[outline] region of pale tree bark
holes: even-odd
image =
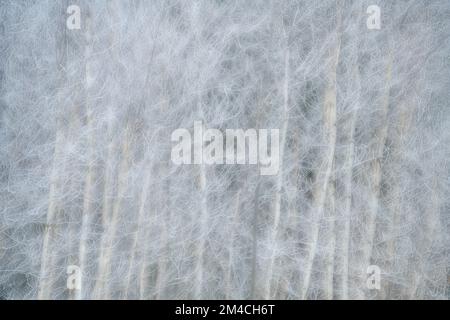
[[[78,252],[79,246],[79,237],[80,225],[78,217],[78,203],[74,203],[71,201],[66,201],[64,211],[63,209],[64,224],[68,230],[67,235],[68,240],[66,245],[67,255],[67,265],[63,265],[68,271],[68,266],[79,266]],[[78,137],[79,133],[82,128],[82,120],[81,116],[82,112],[83,101],[77,101],[73,108],[71,117],[69,121],[68,135],[67,137],[68,143],[74,143]],[[82,186],[80,182],[76,181],[72,181],[66,183],[67,191],[62,187],[64,194],[76,194]],[[72,300],[76,299],[80,292],[77,287],[74,288],[68,287],[67,299]],[[70,165],[64,167],[63,172],[69,172],[73,170],[77,170],[69,159]]]
[[[167,214],[167,218],[165,215],[163,218],[162,224],[160,252],[157,265],[157,276],[155,286],[155,298],[158,300],[165,298],[165,288],[167,285],[168,275],[167,277],[168,260],[169,258],[164,255],[170,251],[169,241],[168,237],[169,231],[169,227],[172,221],[172,216],[170,210],[170,201],[169,199]],[[165,194],[170,194],[170,181],[168,178],[167,183],[167,193]]]
[[[115,128],[113,123],[109,122],[107,132],[108,143],[107,150],[107,158],[105,163],[104,186],[103,196],[102,215],[102,224],[105,228],[107,225],[111,215],[113,195],[114,177],[115,160],[115,156],[117,151],[116,144],[116,138],[113,132]]]
[[[107,257],[110,251],[107,247],[112,240],[113,235],[110,232],[112,224],[117,223],[114,218],[114,210],[113,204],[115,197],[114,193],[116,181],[114,178],[117,168],[117,155],[120,151],[117,140],[119,139],[115,131],[117,128],[117,121],[114,116],[113,105],[109,104],[106,116],[107,128],[106,136],[107,146],[107,157],[104,164],[105,170],[104,175],[103,194],[102,205],[101,222],[103,230],[101,237],[98,253],[97,273],[95,283],[93,290],[93,296],[97,299],[103,298],[105,293],[105,289],[107,285],[107,272],[110,262]],[[107,10],[111,21],[115,21],[116,16],[116,12],[117,1],[110,1],[107,5]],[[112,47],[115,44],[116,36],[113,32],[108,39]],[[111,49],[111,54],[113,59],[117,59],[113,49]]]
[[[83,205],[82,218],[80,236],[80,240],[78,252],[78,258],[81,275],[81,289],[76,291],[75,300],[84,299],[89,297],[87,290],[87,284],[86,274],[88,269],[89,243],[89,239],[91,228],[92,220],[94,212],[93,204],[95,197],[95,184],[96,180],[95,157],[95,135],[93,121],[93,104],[92,100],[94,94],[93,89],[95,78],[94,71],[91,64],[92,54],[92,40],[90,15],[88,11],[85,16],[85,46],[84,50],[85,68],[85,99],[86,125],[88,132],[87,140],[88,148],[88,167],[84,182]]]
[[[260,195],[260,183],[258,179],[255,191],[254,200],[253,218],[252,225],[251,236],[252,234],[252,248],[251,271],[251,280],[250,295],[250,299],[257,299],[257,293],[258,271],[257,269],[258,265],[258,234],[257,230],[258,226],[259,199]]]
[[[208,197],[207,186],[207,168],[203,162],[199,166],[198,178],[200,215],[199,215],[198,220],[200,226],[198,244],[195,250],[196,261],[194,265],[194,271],[195,277],[193,289],[193,299],[201,299],[202,297],[203,284],[205,280],[205,272],[204,267],[205,259],[206,237],[208,225],[208,206],[207,201]],[[200,0],[193,3],[190,14],[191,25],[194,36],[194,42],[197,47],[200,47],[201,39],[201,35],[200,22],[201,24],[200,8],[202,1]],[[201,88],[197,88],[197,109],[199,118],[202,122],[202,133],[204,130],[204,117]],[[195,149],[202,150],[199,145],[194,145],[194,153]],[[200,155],[201,158],[204,155]]]
[[[201,299],[202,295],[202,291],[204,279],[204,263],[206,240],[205,236],[206,236],[208,216],[207,200],[206,169],[205,164],[201,164],[199,171],[199,190],[201,199],[200,200],[200,215],[199,219],[200,229],[200,237],[196,252],[197,261],[194,269],[196,275],[193,294],[195,299]]]
[[[348,127],[348,139],[346,142],[347,148],[344,164],[344,176],[343,180],[344,188],[343,192],[344,208],[343,218],[344,222],[343,234],[338,236],[341,240],[341,250],[342,254],[341,258],[342,264],[342,275],[340,279],[340,298],[345,300],[349,299],[349,270],[350,248],[350,242],[351,238],[350,236],[352,205],[353,177],[354,158],[355,148],[355,131],[357,115],[358,113],[359,103],[356,106],[351,112]],[[361,89],[360,80],[360,74],[357,66],[356,66],[353,73],[355,81],[355,87],[356,95],[355,99],[359,102],[360,93]]]
[[[112,201],[114,198],[114,175],[116,168],[117,159],[116,156],[120,148],[117,141],[117,136],[115,132],[117,129],[117,125],[114,113],[114,105],[110,103],[106,114],[107,128],[106,138],[107,142],[107,156],[105,162],[104,185],[102,211],[102,225],[106,226],[112,215]],[[116,0],[112,0],[107,3],[107,9],[111,24],[118,20],[116,12],[118,4]],[[109,39],[111,49],[111,58],[115,60],[119,60],[113,48],[117,42],[116,34],[112,32]]]
[[[170,191],[171,184],[170,179],[170,166],[152,161],[152,166],[148,160],[148,172],[144,178],[144,182],[139,199],[138,230],[133,240],[132,255],[129,272],[128,281],[132,281],[133,263],[137,264],[137,253],[141,250],[141,260],[137,271],[138,296],[140,300],[145,300],[153,298],[161,300],[164,296],[166,283],[167,265],[168,258],[162,254],[156,253],[157,259],[149,255],[150,251],[145,245],[151,242],[154,235],[149,234],[143,226],[146,222],[150,228],[155,221],[159,225],[161,239],[158,242],[158,250],[166,253],[170,253],[169,237],[168,239],[169,228],[172,222]],[[153,140],[161,141],[165,137],[169,136],[169,131],[163,130],[162,132],[156,131],[150,140],[150,144],[156,143]],[[151,208],[146,207],[146,202],[150,199],[154,199],[158,198],[167,200],[166,206],[160,204]],[[161,194],[156,196],[151,193],[154,190],[151,184],[156,181],[164,181],[164,185],[153,192],[161,191]],[[148,280],[152,277],[153,270],[149,270],[148,261],[150,265],[156,263],[156,279],[154,283]],[[169,108],[167,96],[165,102],[161,104],[160,112],[166,112]],[[132,287],[127,283],[127,292],[132,292]],[[145,215],[150,216],[150,221],[145,219]],[[158,215],[162,215],[160,219],[154,221]]]
[[[425,268],[429,261],[429,257],[433,243],[438,233],[437,231],[439,226],[441,202],[441,197],[438,179],[435,175],[432,179],[431,186],[427,186],[431,197],[429,204],[427,205],[427,209],[424,213],[424,225],[422,242],[419,246],[419,250],[421,257],[418,262],[418,272],[412,273],[409,277],[411,286],[407,293],[407,298],[412,300],[417,299],[424,299],[428,298],[424,294],[423,290],[426,286],[426,281],[434,276],[428,274]]]
[[[374,136],[375,137],[373,154],[374,158],[370,163],[369,174],[370,183],[369,184],[369,209],[367,215],[365,238],[363,242],[363,263],[361,271],[363,276],[361,280],[363,288],[366,281],[365,277],[367,268],[370,264],[375,236],[377,216],[380,202],[382,175],[382,160],[386,143],[388,131],[388,123],[387,118],[390,100],[390,91],[392,72],[392,54],[391,50],[388,54],[388,60],[386,70],[385,86],[381,102],[380,118],[379,125],[376,130]]]
[[[138,291],[140,300],[155,299],[159,300],[164,298],[165,290],[167,283],[167,261],[169,258],[164,255],[170,253],[169,240],[169,227],[171,224],[171,203],[169,198],[167,198],[167,203],[159,205],[141,212],[152,216],[151,221],[157,223],[160,237],[155,253],[150,257],[150,250],[146,249],[145,245],[152,241],[152,235],[141,229],[142,235],[136,239],[143,242],[144,246],[142,251],[142,257],[139,268],[138,275]],[[163,199],[170,194],[170,180],[168,173],[169,168],[165,165],[161,164],[154,172],[159,172],[159,175],[152,175],[152,179],[165,182],[159,189],[160,194],[155,197]],[[151,264],[156,264],[156,269],[149,268],[147,261]],[[141,196],[141,201],[145,200],[150,195],[146,194]],[[145,194],[152,190],[150,185],[147,185]],[[156,272],[154,281],[148,281],[153,277],[152,272]]]
[[[122,157],[118,173],[117,190],[115,199],[112,206],[112,214],[106,226],[106,230],[104,232],[104,236],[101,243],[100,252],[99,266],[97,275],[100,279],[97,281],[95,290],[96,296],[105,299],[111,299],[111,277],[112,257],[114,246],[114,242],[118,228],[122,203],[128,182],[128,174],[130,162],[130,146],[131,134],[129,124],[127,124],[127,128],[125,130],[124,139],[122,147]]]
[[[153,162],[150,152],[146,151],[144,157],[144,168],[145,172],[144,179],[140,193],[139,198],[137,221],[136,227],[137,229],[132,236],[131,255],[129,266],[125,282],[126,282],[124,297],[130,299],[130,295],[133,291],[133,277],[137,267],[138,251],[142,249],[142,258],[146,258],[145,250],[142,245],[142,240],[144,243],[148,240],[145,234],[145,223],[147,223],[145,217],[148,212],[146,209],[150,190],[151,183],[154,182],[155,176],[153,169]],[[145,279],[145,259],[142,259],[139,274],[136,280],[137,284],[142,283],[141,276]],[[152,145],[157,134],[155,130],[148,142],[148,146]],[[145,84],[146,88],[150,86],[150,73],[148,73],[146,77]],[[144,287],[140,288],[140,298],[142,299],[144,294]],[[151,99],[150,95],[147,92],[144,96],[146,101]],[[153,46],[150,61],[153,61],[154,48]],[[163,103],[162,107],[164,106],[167,110],[167,105]],[[137,6],[142,3],[138,0]],[[163,108],[160,112],[164,112]],[[149,66],[147,66],[148,71]]]
[[[152,181],[152,171],[149,166],[146,166],[146,173],[144,177],[144,183],[143,183],[139,198],[139,202],[138,217],[136,227],[137,229],[133,235],[133,239],[131,249],[131,255],[130,262],[126,278],[125,298],[129,298],[130,295],[134,288],[132,285],[133,283],[133,273],[135,270],[136,261],[139,248],[140,242],[143,238],[145,230],[145,224],[146,206],[150,190],[150,185]],[[140,263],[145,263],[145,260]]]
[[[47,210],[47,214],[42,250],[38,297],[39,300],[46,300],[50,298],[50,293],[52,280],[51,275],[51,264],[52,258],[50,257],[56,253],[52,250],[54,238],[56,230],[56,217],[59,205],[57,197],[59,182],[59,167],[61,163],[62,153],[61,148],[64,140],[63,137],[62,128],[58,125],[55,142],[55,148],[52,167],[50,177],[49,202]]]
[[[50,175],[49,200],[47,209],[46,222],[44,232],[41,259],[38,296],[38,300],[49,299],[51,294],[51,286],[52,280],[51,276],[52,262],[52,257],[55,253],[52,248],[53,243],[56,230],[56,222],[58,209],[60,205],[57,200],[60,177],[60,173],[63,155],[64,135],[62,116],[60,114],[56,121],[56,129],[53,158]],[[65,17],[65,12],[66,8],[65,3],[62,3],[59,11],[60,17],[58,20],[58,26],[57,59],[59,76],[62,83],[66,81],[65,67],[67,62],[67,33]],[[63,103],[62,98],[59,103]]]
[[[327,230],[325,235],[326,239],[326,253],[325,262],[324,285],[324,299],[332,300],[334,295],[334,281],[335,261],[336,239],[335,231],[336,207],[335,198],[336,200],[335,191],[335,177],[332,177],[328,189],[328,201],[327,210],[329,214],[326,216],[327,222]]]
[[[235,257],[236,254],[234,249],[235,245],[234,236],[235,238],[235,233],[234,228],[238,225],[238,221],[240,204],[240,191],[238,191],[236,195],[235,205],[234,212],[231,218],[231,228],[230,230],[228,248],[229,248],[228,261],[225,280],[225,295],[226,299],[231,299],[233,296],[233,291],[234,287],[233,282],[233,276]]]
[[[361,107],[361,92],[360,55],[360,26],[363,21],[364,6],[360,4],[354,7],[355,11],[354,13],[357,17],[356,22],[348,32],[356,34],[352,38],[353,48],[351,52],[351,61],[354,66],[351,71],[351,79],[349,79],[351,84],[348,88],[352,98],[350,104],[351,110],[343,125],[344,138],[342,142],[345,146],[345,153],[343,157],[342,178],[343,189],[342,193],[338,192],[340,203],[339,210],[341,210],[339,229],[336,234],[337,248],[336,252],[337,268],[341,273],[337,283],[336,297],[343,300],[349,299],[349,273],[351,250],[350,246],[351,240],[352,207],[353,195],[353,181],[355,154],[355,140],[356,126],[359,110]]]
[[[289,116],[289,83],[290,79],[289,70],[289,65],[290,53],[288,40],[286,36],[286,45],[284,57],[284,76],[282,92],[283,96],[283,108],[281,114],[281,120],[282,122],[280,134],[279,170],[277,175],[276,184],[275,198],[273,206],[273,225],[270,231],[270,244],[275,244],[279,233],[279,229],[281,212],[282,190],[283,182],[283,162],[285,145]],[[275,258],[276,253],[273,248],[271,248],[272,252],[268,262],[266,283],[263,294],[264,299],[269,299],[273,292],[273,288],[276,288],[276,284],[274,283],[273,274],[276,257]]]
[[[173,194],[172,187],[172,180],[170,174],[171,169],[170,165],[162,164],[161,177],[160,181],[163,181],[162,194],[167,197],[167,203],[162,204],[161,213],[162,213],[161,220],[161,239],[159,247],[157,263],[157,270],[156,279],[154,287],[154,299],[160,300],[161,299],[167,299],[171,297],[167,294],[170,279],[168,270],[170,269],[170,261],[171,259],[170,254],[172,251],[171,245],[170,228],[175,222],[176,215],[172,211],[172,201],[169,195]]]
[[[315,184],[313,191],[313,204],[312,208],[313,212],[311,230],[311,237],[303,271],[303,278],[301,283],[300,294],[300,299],[306,299],[310,285],[313,265],[317,252],[319,236],[320,221],[323,215],[326,198],[334,165],[337,132],[336,131],[336,71],[339,59],[341,41],[340,28],[340,13],[338,8],[336,32],[336,44],[332,50],[331,55],[331,63],[329,72],[327,76],[327,88],[325,89],[323,109],[324,116],[323,120],[325,135],[325,139],[328,146],[328,150],[324,156]],[[321,168],[324,167],[323,173]]]
[[[261,183],[260,177],[257,172],[260,172],[260,165],[258,165],[255,170],[257,175],[255,184],[256,184],[254,191],[253,205],[251,225],[251,275],[249,293],[249,299],[259,299],[258,290],[258,225],[259,221],[258,217],[259,213],[259,208],[261,192],[260,193]],[[262,113],[258,113],[256,119],[256,127],[259,127],[261,123]],[[267,108],[268,106],[264,104],[264,101],[259,100],[257,104]]]
[[[397,242],[398,230],[402,222],[403,210],[403,192],[401,183],[398,180],[391,183],[391,189],[389,197],[389,204],[387,210],[389,214],[389,223],[387,226],[387,233],[388,237],[387,246],[387,255],[388,259],[387,264],[383,267],[383,271],[393,275],[394,270],[393,266],[397,252],[396,246]],[[404,142],[411,124],[412,116],[411,112],[414,108],[407,98],[407,99],[398,105],[399,112],[397,126],[392,129],[392,133],[388,135],[391,139],[390,149],[392,153],[392,164],[400,170],[402,170],[399,164],[403,163]],[[390,282],[383,286],[383,290],[381,290],[381,296],[385,299],[389,296],[396,297],[395,286],[392,282]]]

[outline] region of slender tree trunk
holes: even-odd
[[[129,151],[129,142],[130,136],[129,127],[127,126],[122,149],[122,159],[119,167],[117,193],[112,208],[112,214],[110,220],[106,226],[103,239],[102,238],[98,273],[99,281],[97,281],[95,291],[97,297],[101,297],[105,299],[110,299],[111,295],[111,280],[112,254],[114,247],[114,241],[116,237],[117,230],[120,219],[120,214],[122,202],[127,185],[129,165],[130,156]]]
[[[56,216],[58,208],[58,204],[57,193],[59,177],[59,167],[61,163],[61,149],[63,141],[63,136],[62,129],[58,125],[55,142],[55,148],[53,162],[50,177],[49,202],[47,212],[47,218],[44,233],[44,237],[42,250],[41,263],[40,278],[38,296],[38,300],[46,300],[50,298],[50,291],[52,279],[51,278],[51,256],[55,254],[54,250],[52,248],[52,242],[54,238],[56,226]]]
[[[199,232],[200,236],[196,250],[196,257],[198,257],[194,266],[195,280],[193,291],[193,299],[201,299],[202,295],[203,285],[205,275],[204,264],[206,241],[205,237],[207,229],[208,213],[207,196],[208,198],[207,189],[207,170],[205,164],[199,164],[199,172],[198,179],[199,183],[200,205],[200,213],[199,220],[200,228]],[[194,35],[194,44],[199,47],[201,43],[201,32],[200,25],[201,21],[200,14],[200,9],[201,1],[194,1],[191,7],[190,17],[192,30]],[[202,131],[203,129],[204,113],[202,103],[202,95],[200,90],[198,90],[198,108],[199,118],[202,122]]]
[[[165,286],[167,286],[167,279],[168,260],[167,254],[171,252],[170,249],[169,238],[168,236],[170,231],[169,228],[171,226],[172,220],[171,206],[170,199],[168,199],[168,207],[167,214],[163,218],[162,224],[161,241],[160,252],[157,266],[158,270],[156,282],[155,287],[155,296],[157,300],[164,299],[165,297]],[[171,182],[169,178],[167,178],[166,187],[166,194],[170,194]]]
[[[198,257],[197,262],[195,268],[196,277],[194,285],[194,299],[201,299],[204,279],[204,260],[206,241],[205,236],[206,236],[208,216],[207,202],[206,177],[206,168],[204,164],[201,164],[200,167],[199,177],[200,195],[201,196],[200,203],[200,215],[199,219],[200,229],[200,236],[199,243],[197,249],[196,256]]]
[[[382,169],[381,161],[383,156],[387,138],[388,130],[388,123],[387,118],[389,107],[390,87],[392,72],[392,52],[389,52],[388,62],[386,72],[386,80],[385,91],[383,95],[381,109],[380,125],[377,129],[374,135],[376,139],[375,144],[375,148],[373,153],[375,158],[370,165],[370,184],[369,205],[369,209],[366,224],[366,239],[363,245],[363,251],[364,259],[361,272],[364,276],[361,284],[365,286],[365,281],[366,269],[370,264],[375,236],[376,226],[376,217],[377,217],[380,200],[382,176]]]
[[[397,255],[397,247],[398,235],[397,230],[399,229],[402,222],[403,212],[403,196],[402,185],[397,181],[392,181],[388,209],[390,217],[390,222],[387,227],[388,240],[387,243],[387,252],[388,262],[383,271],[389,274],[393,274],[395,270],[393,265]],[[395,169],[394,172],[401,172],[401,165],[404,161],[403,157],[405,137],[409,131],[411,120],[411,113],[414,109],[412,104],[405,102],[398,104],[399,113],[398,124],[396,128],[392,128],[392,134],[388,134],[392,141],[390,148],[393,155],[391,161]],[[386,284],[381,292],[381,296],[384,298],[391,297],[396,297],[396,285],[390,282]]]
[[[161,251],[157,253],[157,259],[152,259],[151,263],[157,261],[156,266],[156,278],[155,282],[150,284],[149,279],[152,275],[147,271],[148,269],[146,262],[149,258],[149,251],[144,248],[142,256],[141,263],[138,274],[138,279],[139,283],[138,287],[139,291],[139,299],[142,300],[153,298],[157,300],[164,299],[165,295],[165,289],[167,285],[167,277],[168,261],[169,259],[166,255],[170,254],[169,233],[169,228],[172,222],[171,205],[170,199],[168,199],[169,202],[163,207],[159,208],[155,207],[150,212],[156,217],[158,213],[166,213],[157,222],[160,227],[159,250]],[[165,180],[164,186],[161,189],[161,195],[171,195],[171,182],[167,175],[167,169],[164,165],[163,168],[157,170],[160,174],[159,181]],[[152,241],[148,235],[143,234],[139,239],[143,239],[144,244],[148,243]],[[149,292],[150,286],[153,291]]]
[[[52,248],[52,243],[56,230],[56,223],[58,207],[58,182],[60,178],[60,169],[62,158],[62,149],[64,141],[63,125],[61,116],[58,116],[56,126],[56,134],[53,161],[50,176],[49,201],[47,210],[46,223],[44,231],[40,271],[38,295],[39,300],[50,298],[51,290],[51,273],[52,255],[56,254]],[[60,79],[63,84],[66,80],[65,69],[67,57],[67,32],[65,24],[65,3],[62,2],[59,13],[62,15],[58,22],[60,27],[59,31],[57,47],[57,59]]]
[[[258,225],[259,199],[260,195],[260,185],[258,179],[255,191],[254,205],[252,227],[252,249],[251,272],[251,280],[250,295],[250,299],[254,300],[258,298],[257,295],[257,290],[258,272],[257,267],[258,267],[257,263],[258,255],[258,231],[257,233]]]
[[[85,90],[86,98],[85,102],[86,114],[86,125],[88,132],[88,167],[84,183],[83,206],[78,258],[81,275],[81,289],[77,291],[75,298],[76,300],[88,298],[86,275],[88,268],[89,244],[89,239],[91,228],[93,212],[93,207],[96,175],[95,174],[95,136],[93,122],[93,113],[92,98],[94,93],[93,88],[95,77],[91,64],[92,54],[92,44],[90,16],[87,12],[85,20],[86,31],[85,34],[85,51],[84,55],[85,61]]]
[[[303,278],[300,294],[301,299],[306,299],[311,279],[313,265],[317,250],[319,234],[319,222],[322,217],[326,200],[327,193],[334,164],[336,141],[336,71],[339,59],[341,37],[338,30],[336,36],[336,45],[332,53],[332,62],[330,71],[328,77],[328,83],[324,97],[324,127],[326,139],[328,146],[328,151],[325,156],[323,162],[325,169],[324,173],[318,173],[313,193],[313,197],[314,201],[313,206],[314,213],[313,213],[311,230],[312,236],[309,245],[309,249],[307,252],[306,263],[304,267]],[[340,27],[340,16],[338,13],[338,18],[337,31]]]
[[[137,225],[136,226],[137,230],[133,236],[133,240],[131,248],[131,255],[129,267],[126,278],[125,297],[129,298],[130,293],[130,289],[135,288],[132,286],[133,278],[133,273],[135,270],[136,259],[139,248],[140,242],[143,238],[143,234],[145,230],[145,224],[146,205],[149,193],[150,186],[152,174],[152,171],[147,167],[144,180],[139,199],[139,205]],[[144,263],[144,261],[141,262]]]
[[[286,136],[288,127],[289,113],[289,65],[290,53],[288,45],[286,42],[286,46],[284,58],[284,73],[283,96],[283,108],[281,116],[282,122],[280,137],[279,171],[277,177],[276,184],[275,199],[273,207],[273,226],[270,235],[270,243],[275,244],[278,236],[279,230],[281,211],[282,192],[283,180],[283,163],[285,144]],[[264,292],[264,299],[270,299],[274,286],[273,279],[273,271],[276,259],[275,256],[276,252],[274,252],[272,247],[271,256],[268,265],[266,282]]]
[[[81,225],[79,217],[79,206],[78,202],[74,203],[71,201],[65,201],[65,208],[62,214],[63,224],[67,230],[67,237],[68,239],[66,247],[67,252],[64,252],[64,255],[67,255],[67,266],[79,266],[78,252],[79,248],[79,234]],[[72,114],[69,122],[68,135],[67,137],[68,143],[75,143],[79,133],[82,128],[82,119],[81,119],[83,104],[82,100],[75,104],[72,109]],[[61,189],[64,194],[75,194],[83,185],[75,179],[72,181],[68,181],[65,185],[67,189],[65,191],[63,185]],[[68,288],[67,297],[68,300],[72,300],[77,299],[77,297],[80,293],[80,289],[76,288]],[[62,172],[72,172],[78,170],[77,165],[68,160],[68,165],[64,165]]]
[[[235,231],[234,229],[237,225],[239,215],[240,199],[240,191],[237,192],[235,203],[235,208],[234,213],[231,219],[230,239],[228,246],[229,250],[228,263],[228,268],[226,272],[225,286],[226,286],[225,290],[226,294],[225,295],[226,299],[231,299],[233,296],[233,288],[234,290],[233,281],[233,275],[235,255],[234,248],[235,242],[234,244]]]
[[[344,209],[343,218],[344,222],[343,235],[338,237],[343,240],[341,245],[342,255],[342,272],[340,288],[341,289],[340,298],[345,300],[349,299],[349,269],[350,247],[350,234],[352,206],[353,176],[354,157],[355,147],[355,130],[359,104],[356,107],[351,113],[348,128],[348,136],[346,157],[344,163]],[[359,101],[360,87],[360,76],[358,67],[355,67],[353,74],[354,74],[357,96],[357,101]]]
[[[108,107],[106,140],[107,138],[107,156],[105,163],[103,198],[101,220],[103,231],[101,236],[97,269],[96,281],[93,290],[93,294],[96,299],[105,298],[109,279],[108,278],[110,263],[109,258],[112,248],[108,248],[112,243],[114,236],[113,230],[116,226],[118,217],[116,216],[117,210],[114,206],[118,199],[114,196],[120,196],[119,191],[114,194],[115,184],[114,175],[117,169],[117,154],[120,153],[117,141],[119,138],[115,131],[118,130],[116,118],[109,118],[113,113],[113,106],[111,103]],[[117,17],[117,8],[118,2],[113,0],[108,2],[106,6],[110,21],[116,21]],[[119,180],[117,184],[119,189],[121,174],[121,170],[124,163],[125,152],[123,152],[122,162],[119,166]],[[116,40],[116,34],[111,33],[109,40],[112,47]],[[115,54],[114,49],[111,52],[112,59],[117,60],[118,58]],[[128,148],[126,140],[122,148]]]
[[[328,300],[332,300],[334,292],[335,250],[336,245],[335,224],[336,214],[335,191],[335,176],[333,173],[328,189],[328,203],[327,207],[328,215],[326,216],[327,222],[327,230],[325,235],[326,239],[326,253],[325,262],[324,285],[324,298]]]
[[[407,294],[407,297],[412,300],[417,299],[424,299],[428,298],[424,294],[423,289],[426,285],[427,278],[431,278],[433,276],[427,274],[425,266],[429,263],[429,255],[436,236],[440,217],[440,207],[441,207],[438,180],[437,176],[433,176],[432,183],[430,190],[431,199],[428,208],[424,214],[424,227],[422,241],[419,246],[420,258],[418,261],[419,266],[418,267],[419,273],[415,273],[410,276],[411,288]]]

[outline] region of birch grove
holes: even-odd
[[[147,1],[94,0],[27,1],[5,0],[0,2],[0,299],[449,299],[450,255],[450,3],[446,0],[359,0],[287,1],[169,0]],[[255,129],[258,144],[246,148],[265,156],[278,151],[277,172],[271,175],[260,174],[263,163],[215,164],[196,161],[218,141],[194,136],[194,123],[201,123],[203,132],[209,127],[234,143],[227,155],[240,148],[227,134],[229,129]],[[183,127],[192,133],[193,164],[177,164],[172,161],[172,132]],[[276,151],[271,137],[260,133],[279,129]],[[241,141],[252,143],[252,138],[244,134]]]

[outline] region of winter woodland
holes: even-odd
[[[247,1],[225,0],[128,0],[0,0],[0,298],[7,299],[445,299],[449,298],[450,234],[450,4],[449,0],[255,0]],[[223,132],[228,129],[279,129],[279,170],[273,175],[261,175],[259,164],[175,164],[171,159],[173,132],[181,127],[192,131],[196,121]]]

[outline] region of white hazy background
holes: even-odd
[[[449,295],[450,165],[450,4],[447,0],[351,1],[330,0],[248,1],[215,0],[45,1],[1,0],[0,5],[0,297],[6,299],[276,299],[447,299]],[[256,165],[173,165],[170,159],[172,131],[178,128],[192,128],[194,121],[202,121],[207,128],[280,129],[280,170],[277,176],[261,176]],[[81,30],[66,29],[67,6],[78,5],[81,10]],[[369,290],[366,285],[368,265],[378,265],[381,271],[381,290]],[[377,4],[381,10],[381,30],[368,30],[366,8]],[[81,267],[81,290],[67,289],[67,267],[73,265]]]

